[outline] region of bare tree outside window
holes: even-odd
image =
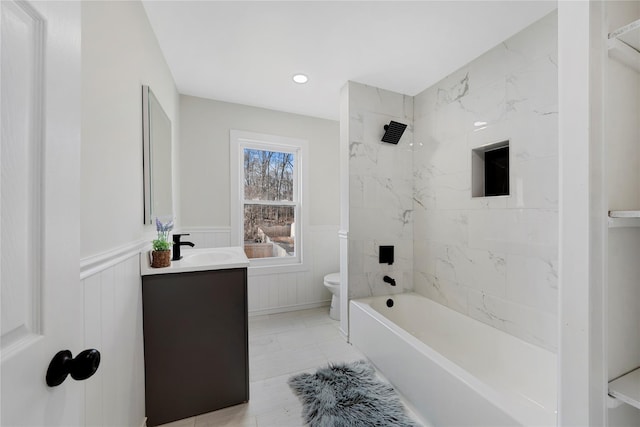
[[[245,251],[249,258],[295,256],[295,227],[294,172],[295,159],[293,153],[244,148],[244,239]]]

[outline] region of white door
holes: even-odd
[[[47,387],[45,377],[49,363],[57,351],[69,349],[75,355],[83,349],[83,297],[79,276],[79,194],[81,78],[80,47],[80,2],[48,2],[1,0],[1,94],[0,208],[1,362],[1,422],[3,426],[26,425],[80,426],[84,421],[84,383],[68,379],[58,387]]]

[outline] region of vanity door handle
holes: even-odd
[[[75,380],[84,380],[92,376],[98,369],[100,362],[100,352],[95,349],[88,349],[83,351],[73,358],[70,350],[62,350],[56,354],[50,363],[46,375],[46,382],[49,387],[53,387],[61,385],[69,374]]]

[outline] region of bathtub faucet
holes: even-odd
[[[181,241],[181,236],[187,236],[190,234],[173,234],[173,255],[172,260],[179,260],[182,258],[180,248],[187,245],[191,247],[195,247],[194,243],[186,241]]]
[[[396,286],[396,280],[386,275],[383,277],[383,281],[391,285],[392,286]]]

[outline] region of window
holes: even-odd
[[[243,240],[245,252],[249,258],[262,258],[295,256],[296,245],[295,240],[296,204],[294,193],[294,167],[297,155],[296,153],[244,147],[243,152],[244,187],[243,200],[243,222],[244,236]]]
[[[302,260],[304,228],[306,213],[302,204],[305,184],[306,141],[276,136],[237,131],[231,131],[230,143],[232,179],[232,197],[236,197],[237,202],[232,204],[232,232],[236,244],[243,247],[253,266],[266,266],[296,264],[301,264]]]

